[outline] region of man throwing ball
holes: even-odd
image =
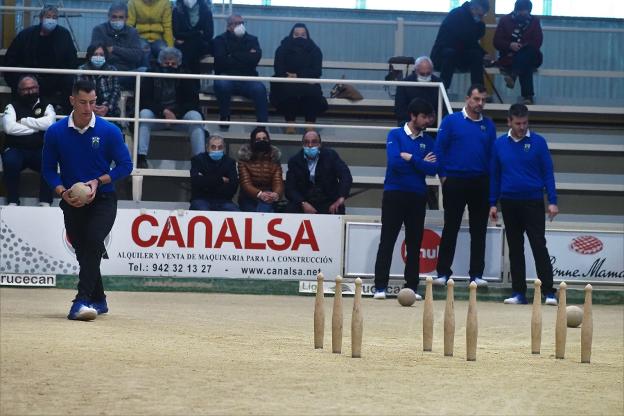
[[[108,313],[108,309],[100,269],[100,263],[105,250],[104,241],[112,228],[117,212],[117,200],[112,182],[129,175],[133,168],[129,153],[119,128],[92,113],[96,104],[95,85],[88,80],[79,80],[74,84],[70,100],[73,110],[69,116],[53,124],[47,131],[45,136],[42,159],[42,169],[45,180],[61,199],[60,206],[63,212],[67,235],[75,251],[80,268],[79,274],[78,291],[68,315],[69,320],[94,320],[98,314]],[[70,188],[77,182],[83,182],[91,188],[86,201],[82,202],[78,195],[72,195]],[[57,170],[57,164],[60,168],[60,176]],[[112,161],[116,166],[111,169]]]

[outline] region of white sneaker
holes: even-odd
[[[471,281],[474,281],[477,285],[479,287],[486,287],[488,286],[488,282],[485,280],[481,278],[477,277],[478,278],[471,279]]]
[[[44,202],[39,202],[38,206],[39,205],[41,207],[50,207],[50,203]]]
[[[511,297],[504,300],[504,304],[526,304],[528,303],[525,296],[519,293],[514,293]]]
[[[386,294],[385,290],[378,290],[376,289],[373,295],[373,299],[386,299]]]
[[[557,300],[554,294],[550,294],[545,296],[545,304],[547,305],[556,306],[558,305]]]
[[[422,299],[422,296],[416,293],[415,292],[415,297],[416,301],[422,301],[423,297]]]
[[[17,206],[17,203],[9,203],[8,206]]]
[[[444,276],[433,279],[432,284],[432,285],[437,286],[445,286],[447,283],[448,279]]]

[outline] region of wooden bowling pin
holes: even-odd
[[[583,318],[581,330],[581,363],[590,363],[592,343],[593,333],[592,301],[592,287],[589,283],[585,288],[585,298],[583,312]]]
[[[325,319],[324,312],[324,289],[323,287],[324,277],[322,273],[317,274],[317,283],[315,304],[314,313],[314,349],[323,349],[324,333],[324,323]]]
[[[432,351],[433,334],[433,312],[432,277],[426,277],[426,288],[423,312],[423,350],[428,352]]]
[[[477,340],[478,334],[478,327],[477,316],[476,301],[477,285],[475,282],[471,282],[469,286],[469,302],[466,325],[466,346],[467,350],[466,357],[467,361],[476,361]]]
[[[342,291],[342,277],[337,275],[335,283],[334,301],[333,305],[332,322],[332,352],[340,354],[341,353],[343,333],[343,314]]]
[[[555,355],[557,359],[564,359],[565,355],[567,332],[567,322],[566,299],[566,291],[567,285],[565,282],[561,282],[559,288],[559,295],[556,321],[555,336]]]
[[[447,283],[447,293],[444,318],[444,356],[453,356],[454,344],[455,323],[454,306],[454,283],[453,279],[449,279]]]
[[[541,299],[541,280],[536,279],[534,283],[534,296],[532,309],[531,328],[531,348],[532,354],[540,354],[541,346],[542,322]]]
[[[351,325],[352,356],[354,358],[360,358],[361,356],[363,329],[363,316],[361,308],[362,288],[362,280],[358,277],[355,281],[355,294],[353,303],[353,307]]]

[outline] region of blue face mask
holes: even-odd
[[[319,153],[319,147],[308,147],[304,146],[303,149],[304,155],[308,158],[313,159],[317,157]]]
[[[90,59],[91,62],[94,67],[99,68],[103,66],[105,62],[106,61],[104,56],[92,56]]]
[[[217,161],[222,159],[224,155],[224,151],[222,150],[220,151],[211,151],[209,152],[209,156],[212,160]]]
[[[46,31],[50,32],[54,30],[56,28],[57,24],[57,19],[45,18],[42,21],[42,26]]]
[[[110,21],[110,24],[113,29],[113,30],[118,31],[122,30],[124,28],[125,24],[126,23],[122,20],[118,21]]]

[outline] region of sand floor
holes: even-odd
[[[566,360],[554,359],[554,326],[556,307],[544,307],[542,355],[530,354],[530,306],[512,306],[488,302],[478,303],[479,333],[477,362],[465,362],[465,328],[466,302],[456,301],[455,357],[443,357],[443,301],[435,301],[434,352],[422,353],[422,301],[410,308],[401,308],[393,298],[382,302],[364,298],[364,342],[361,360],[350,358],[350,320],[352,299],[345,298],[343,355],[331,354],[331,298],[326,299],[325,350],[313,350],[313,297],[260,296],[190,293],[149,293],[109,292],[110,313],[90,323],[68,321],[65,317],[73,291],[53,289],[4,289],[0,290],[0,415],[44,414],[186,415],[195,414],[289,414],[373,414],[467,414],[622,415],[624,411],[624,306],[594,306],[594,344],[591,364],[580,364],[580,329],[568,329]]]

